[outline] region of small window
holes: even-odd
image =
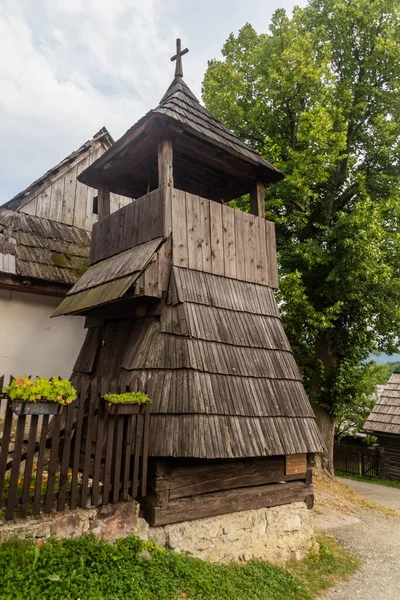
[[[93,214],[99,215],[98,214],[98,196],[94,196],[93,199]]]

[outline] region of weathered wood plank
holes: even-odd
[[[248,282],[257,283],[256,268],[256,241],[255,237],[256,233],[255,226],[255,216],[246,213],[243,216],[244,245],[245,265],[245,280]]]
[[[185,192],[176,189],[172,189],[172,222],[173,240],[172,259],[174,265],[182,267],[188,267],[189,263],[188,250],[187,229],[186,212],[186,196]]]
[[[22,451],[26,418],[26,414],[18,417],[16,435],[15,439],[13,457],[11,473],[9,485],[6,513],[6,519],[9,520],[13,519],[15,510],[18,500],[18,485]]]
[[[205,494],[188,498],[183,498],[171,501],[164,507],[147,505],[146,518],[152,526],[157,526],[195,519],[204,518],[245,510],[276,506],[303,501],[312,493],[312,486],[308,486],[302,481],[262,485]]]
[[[46,444],[48,429],[49,419],[49,415],[44,415],[42,419],[41,428],[41,433],[39,445],[37,465],[35,488],[34,493],[33,512],[34,516],[40,514],[42,495],[42,482],[44,466],[45,456]]]
[[[224,262],[223,230],[222,219],[222,209],[221,204],[211,201],[209,206],[210,214],[210,227],[211,231],[210,235],[211,257],[211,270],[214,275],[225,275]]]
[[[62,213],[62,209],[64,190],[65,181],[65,177],[58,177],[51,186],[51,191],[50,204],[48,218],[55,221],[61,221]]]
[[[266,240],[267,255],[268,265],[268,285],[275,289],[279,288],[278,287],[278,271],[277,262],[276,247],[275,230],[274,223],[265,220]]]
[[[172,468],[170,475],[156,478],[154,488],[156,492],[163,489],[170,489],[170,500],[225,490],[277,482],[283,480],[285,475],[284,466],[284,456],[277,457],[255,460],[226,462],[198,465],[191,465],[190,467]]]
[[[285,472],[286,475],[290,475],[305,474],[307,470],[307,454],[295,454],[293,455],[286,455]]]
[[[65,508],[69,467],[70,463],[71,445],[73,430],[73,423],[75,408],[75,402],[66,407],[65,425],[63,435],[62,451],[60,471],[60,479],[57,510],[62,512]]]
[[[27,513],[28,505],[30,494],[30,486],[32,478],[34,454],[39,415],[33,415],[31,418],[29,431],[28,444],[27,449],[22,492],[20,515],[22,517],[26,517]]]
[[[51,441],[50,459],[48,467],[48,479],[47,483],[45,504],[44,511],[45,513],[49,513],[53,510],[54,496],[54,490],[55,486],[58,461],[58,455],[60,435],[61,419],[61,414],[57,414],[52,418]]]
[[[87,186],[77,181],[76,188],[75,196],[74,217],[73,224],[77,227],[84,228],[86,220],[87,200]],[[77,168],[77,177],[84,170],[89,166],[89,156],[88,156],[78,163]]]
[[[260,182],[255,182],[251,188],[250,192],[250,196],[251,214],[264,218],[265,216],[265,185]]]
[[[236,247],[235,224],[235,210],[227,206],[223,206],[222,209],[223,237],[224,253],[225,277],[236,278],[237,274],[236,267]]]
[[[66,224],[73,225],[74,213],[75,199],[77,180],[77,167],[75,166],[67,172],[65,176],[64,191],[62,203],[61,221]]]
[[[11,401],[7,399],[5,402],[5,414],[3,426],[3,433],[1,446],[0,453],[0,508],[3,504],[4,484],[8,454],[11,430],[13,418],[13,413],[11,409]]]
[[[173,146],[172,141],[168,139],[165,139],[159,142],[158,149],[158,183],[159,187],[164,186],[174,187],[173,167]]]
[[[108,187],[101,184],[98,189],[98,216],[100,220],[105,217],[110,215],[110,191]]]

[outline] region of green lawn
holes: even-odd
[[[355,481],[359,481],[376,484],[387,486],[389,487],[400,488],[400,481],[392,480],[388,480],[376,478],[372,478],[372,479],[364,477],[350,475],[339,470],[335,470],[335,475],[339,477],[350,479]]]
[[[316,594],[353,573],[358,565],[358,561],[329,538],[320,539],[320,553],[300,562],[293,561],[287,568],[278,567],[262,561],[255,560],[245,565],[216,566],[187,555],[160,549],[152,543],[145,543],[135,537],[121,539],[114,545],[88,537],[74,540],[50,540],[45,543],[36,544],[26,541],[4,543],[0,545],[0,598],[14,600],[48,600],[52,599],[73,600],[171,600],[182,598],[198,600],[311,600]]]

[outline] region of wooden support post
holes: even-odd
[[[164,139],[159,143],[158,148],[158,181],[159,187],[164,186],[174,187],[173,174],[173,150],[172,141],[168,139]]]
[[[250,192],[251,214],[265,218],[265,184],[258,182],[256,182],[251,189]]]
[[[98,214],[99,220],[109,215],[110,215],[110,191],[107,186],[101,185],[98,189]]]

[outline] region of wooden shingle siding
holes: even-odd
[[[393,373],[389,381],[383,390],[377,402],[371,412],[364,426],[365,429],[382,433],[395,434],[400,435],[400,373]]]
[[[10,273],[24,277],[64,284],[71,286],[88,267],[88,259],[90,240],[90,236],[88,232],[49,220],[0,208],[0,272]]]
[[[217,415],[170,415],[152,414],[150,430],[150,441],[149,456],[171,456],[205,458],[235,458],[265,456],[273,456],[278,454],[311,452],[320,451],[320,435],[314,420],[297,418],[291,419],[289,428],[285,418],[274,417],[262,419],[258,418]]]
[[[171,294],[171,302],[188,302],[202,304],[220,308],[263,315],[280,317],[273,290],[268,287],[216,276],[174,267],[173,274],[176,296],[174,300]]]
[[[161,101],[159,106],[151,112],[164,115],[182,124],[201,138],[206,139],[215,146],[219,146],[236,155],[240,156],[254,164],[262,165],[270,171],[271,180],[278,180],[282,178],[282,174],[272,165],[266,161],[228,129],[213,115],[202,106],[183,80],[179,77],[174,79]]]
[[[183,413],[224,415],[231,416],[276,417],[314,419],[314,416],[300,382],[262,378],[248,379],[244,377],[198,372],[185,369],[172,371],[159,369],[151,371],[140,370],[128,371],[121,376],[121,382],[132,385],[135,380],[139,386],[147,389],[153,400],[152,411],[161,414],[179,414]],[[81,363],[77,363],[76,370],[82,369]]]
[[[163,332],[189,336],[203,340],[259,348],[281,349],[290,351],[290,345],[277,315],[270,316],[219,308],[186,302],[175,306],[165,305],[161,317],[161,327]]]

